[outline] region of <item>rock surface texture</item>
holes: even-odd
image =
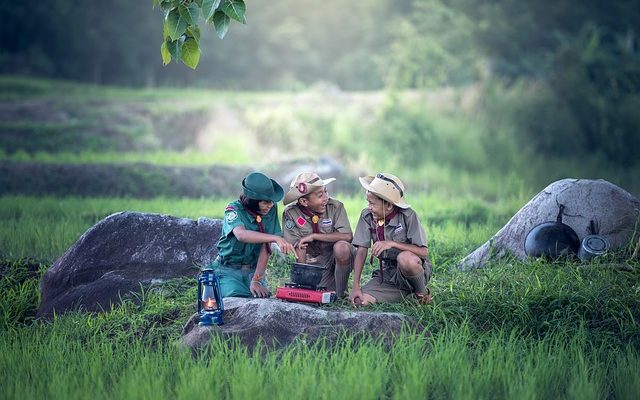
[[[591,233],[590,227],[592,219],[598,227],[598,234],[608,239],[612,251],[629,245],[640,226],[640,200],[623,189],[605,180],[564,179],[553,183],[539,193],[517,212],[506,225],[502,228],[487,242],[464,258],[459,265],[460,270],[467,270],[486,267],[490,263],[510,254],[521,260],[526,259],[524,244],[526,236],[533,227],[544,222],[555,221],[561,204],[565,206],[562,222],[575,230],[580,240]]]
[[[252,349],[261,340],[269,349],[280,349],[301,340],[305,345],[310,345],[321,339],[325,339],[332,345],[343,333],[353,337],[365,333],[383,341],[386,346],[391,345],[395,337],[401,333],[402,329],[409,329],[424,335],[424,328],[412,318],[398,313],[336,310],[296,303],[287,302],[276,299],[251,299],[230,297],[224,300],[225,310],[223,316],[224,324],[219,326],[198,326],[199,318],[195,313],[185,325],[179,344],[195,352],[209,342],[213,336],[220,335],[224,338],[237,337],[241,343]]]
[[[160,283],[167,279],[183,277],[194,277],[194,284],[200,266],[209,264],[217,254],[216,243],[220,235],[222,223],[218,220],[203,218],[196,220],[161,215],[132,212],[122,212],[111,215],[99,222],[83,234],[78,240],[45,274],[41,283],[42,301],[38,311],[38,317],[50,317],[55,312],[59,314],[71,310],[81,309],[89,311],[100,311],[120,302],[121,297],[126,297],[133,292],[140,292],[141,288]]]

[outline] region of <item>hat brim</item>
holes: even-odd
[[[299,198],[311,193],[318,189],[323,187],[332,182],[336,180],[335,178],[325,178],[327,179],[317,181],[313,183],[305,183],[308,189],[305,193],[301,193],[296,186],[291,188],[284,197],[283,204],[287,205],[299,199]]]
[[[403,209],[406,209],[411,207],[409,204],[405,203],[403,198],[400,199],[401,201],[394,200],[384,194],[380,192],[375,188],[370,185],[372,181],[376,178],[372,176],[366,176],[364,177],[359,177],[360,184],[368,191],[374,194],[378,197],[395,205]]]
[[[273,195],[266,195],[252,190],[247,188],[243,183],[243,194],[249,198],[260,201],[271,201],[276,203],[283,199],[284,195],[284,190],[281,185],[279,185],[274,179],[270,179],[272,183],[274,191]]]

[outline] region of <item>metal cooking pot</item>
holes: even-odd
[[[322,266],[300,263],[293,263],[291,268],[291,272],[290,276],[292,283],[302,286],[311,288],[316,289],[321,280],[324,270]]]
[[[533,227],[526,236],[524,245],[526,254],[530,257],[544,257],[552,260],[565,255],[577,255],[580,245],[580,241],[576,232],[569,226],[561,222],[564,210],[564,205],[560,205],[560,209],[557,218],[555,222],[545,222]]]

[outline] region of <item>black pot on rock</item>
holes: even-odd
[[[540,257],[544,257],[551,260],[564,256],[576,256],[580,247],[580,241],[576,232],[569,226],[561,222],[565,205],[560,205],[560,209],[557,218],[556,222],[544,222],[532,228],[526,236],[524,245],[527,256],[536,258]]]

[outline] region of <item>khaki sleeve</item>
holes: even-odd
[[[352,244],[356,246],[369,248],[371,245],[371,237],[370,228],[364,217],[364,212],[367,210],[363,210],[358,221],[353,238]]]
[[[412,244],[423,247],[427,247],[427,237],[426,233],[419,220],[416,213],[412,212],[406,219],[407,231],[407,238]]]

